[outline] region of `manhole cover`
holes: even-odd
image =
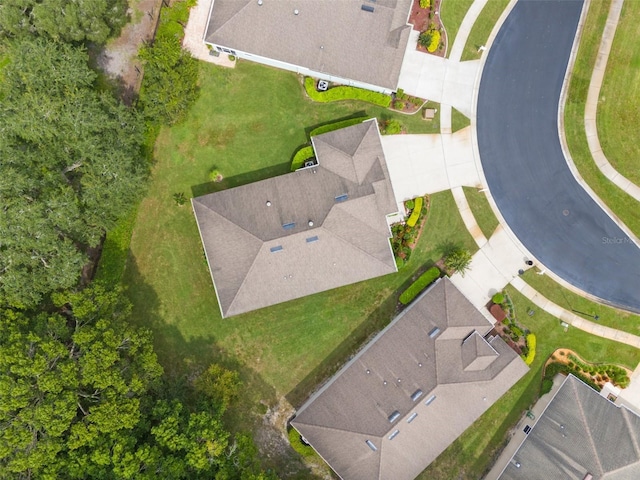
[[[563,213],[564,216],[568,216],[570,213],[571,212],[567,209],[564,209],[562,213]]]

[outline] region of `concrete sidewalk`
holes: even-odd
[[[596,121],[598,102],[606,70],[608,59],[619,20],[624,0],[613,0],[610,9],[603,34],[595,65],[590,82],[585,110],[584,122],[588,145],[594,160],[599,169],[607,178],[632,197],[640,202],[640,188],[621,174],[610,164],[603,151],[599,140]]]
[[[191,8],[188,22],[185,28],[185,33],[183,41],[183,47],[190,52],[193,57],[203,61],[231,68],[235,67],[235,61],[229,60],[228,55],[223,53],[217,57],[210,55],[209,50],[204,41],[204,36],[208,22],[211,3],[205,0],[199,0],[197,4]]]

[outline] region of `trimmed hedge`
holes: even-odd
[[[423,205],[423,197],[417,197],[415,200],[415,204],[411,214],[406,223],[410,227],[414,227],[418,221]]]
[[[314,449],[310,446],[302,443],[299,432],[293,428],[289,428],[288,435],[289,441],[293,449],[298,453],[304,457],[310,457],[315,455]]]
[[[305,77],[304,86],[307,94],[312,100],[324,103],[343,100],[359,100],[388,108],[391,102],[391,96],[389,95],[349,86],[339,86],[331,88],[323,92],[316,91],[315,79],[309,77]]]
[[[526,343],[529,350],[524,360],[527,365],[531,365],[535,359],[536,347],[536,338],[535,334],[531,333],[526,336]]]
[[[403,305],[407,305],[430,284],[440,277],[441,273],[438,267],[432,267],[424,273],[400,295],[399,300]]]
[[[310,158],[313,158],[315,154],[312,146],[304,146],[298,150],[295,154],[293,158],[291,167],[291,171],[294,171],[304,166],[304,162]]]
[[[319,135],[344,128],[361,123],[370,117],[359,117],[332,123],[320,126],[312,130],[309,135],[311,137]]]

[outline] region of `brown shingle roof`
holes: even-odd
[[[396,318],[350,362],[300,408],[292,424],[343,479],[413,479],[528,370],[524,363],[500,338],[483,338],[493,327],[448,279],[444,278],[430,288]],[[375,446],[375,452],[365,443],[369,439]]]
[[[318,72],[392,89],[396,88],[402,62],[411,28],[407,23],[411,0],[378,0],[374,2],[367,0],[263,0],[260,6],[256,0],[214,0],[205,40],[214,44],[307,68]],[[362,9],[363,3],[373,8],[373,13]]]
[[[640,478],[640,417],[625,407],[619,407],[570,374],[564,382],[499,478],[503,480],[543,480],[560,478],[571,480],[583,480],[590,473],[593,479],[630,480]]]
[[[385,216],[397,211],[376,123],[374,119],[354,126],[313,137],[319,166],[196,198],[192,202],[223,316],[230,316],[397,271],[389,242],[390,233]]]

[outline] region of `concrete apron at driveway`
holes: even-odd
[[[420,52],[415,49],[419,32],[412,30],[401,69],[398,86],[408,94],[422,98],[453,106],[468,117],[472,118],[473,108],[474,87],[480,64],[479,60],[460,62]]]
[[[405,135],[382,136],[382,144],[395,196],[398,203],[419,196],[430,194],[460,186],[477,186],[480,181],[473,156],[470,131],[470,126],[453,134]]]

